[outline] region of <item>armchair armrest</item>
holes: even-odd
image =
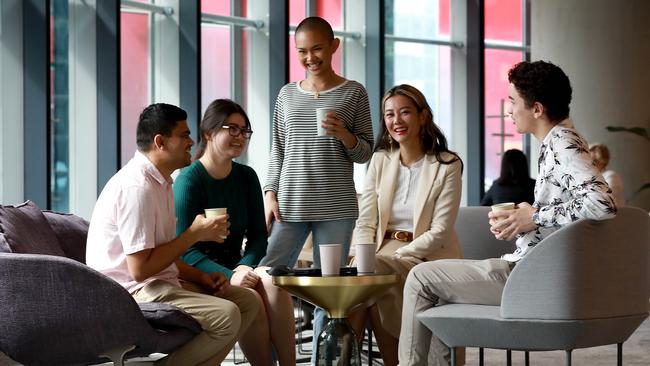
[[[117,283],[98,272],[76,261],[63,257],[27,254],[0,253],[0,350],[16,361],[27,364],[49,363],[56,364],[74,364],[97,360],[97,354],[126,345],[136,345],[141,348],[150,349],[156,346],[142,342],[156,342],[156,331],[148,325],[135,301],[127,291]]]

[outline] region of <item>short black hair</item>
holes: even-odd
[[[330,24],[324,19],[320,17],[312,16],[304,19],[300,22],[296,28],[295,35],[302,31],[315,31],[326,35],[330,40],[334,39],[334,33],[332,28]]]
[[[572,97],[572,88],[568,77],[561,68],[549,62],[543,61],[538,61],[532,62],[524,61],[517,64],[509,70],[508,77],[509,82],[513,84],[524,100],[528,108],[532,107],[536,101],[544,105],[546,116],[553,122],[559,122],[569,116],[570,109],[569,107]]]
[[[137,144],[138,150],[145,152],[150,150],[155,135],[159,134],[165,136],[170,136],[173,130],[179,122],[187,120],[187,113],[182,109],[174,105],[162,103],[158,103],[150,105],[143,110],[139,117],[136,133]]]

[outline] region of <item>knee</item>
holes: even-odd
[[[415,266],[410,270],[405,283],[404,291],[415,292],[419,292],[423,288],[424,284],[424,280],[427,276],[426,273],[430,271],[430,267],[435,264],[432,262],[425,262],[419,264]]]
[[[234,338],[239,332],[241,325],[241,315],[237,305],[229,301],[224,301],[222,300],[219,305],[209,312],[208,317],[208,327],[203,329],[206,333],[211,334],[213,338],[230,337]]]

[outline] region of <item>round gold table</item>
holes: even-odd
[[[399,282],[399,275],[393,274],[391,275],[341,276],[325,277],[299,276],[273,276],[273,283],[300,298],[326,310],[330,319],[323,331],[318,337],[318,346],[316,352],[317,365],[321,366],[338,365],[360,365],[360,353],[355,336],[347,321],[347,315],[351,309],[369,300],[377,299],[385,290]]]

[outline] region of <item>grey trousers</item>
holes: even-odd
[[[399,366],[426,365],[449,365],[449,348],[433,336],[429,329],[419,322],[415,315],[437,305],[448,303],[458,303],[496,305],[500,304],[502,292],[506,281],[510,273],[510,269],[507,261],[500,259],[474,260],[453,259],[444,259],[419,264],[412,269],[407,278],[404,289],[404,298],[399,346]]]

